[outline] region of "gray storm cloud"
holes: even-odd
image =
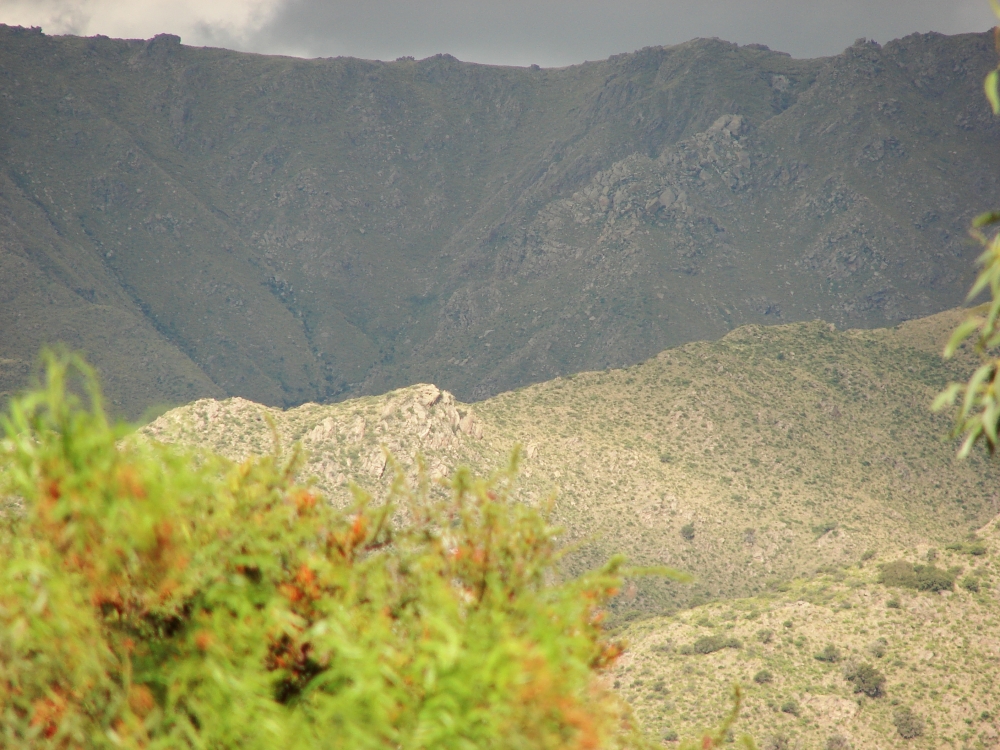
[[[472,2],[465,0],[132,0],[0,0],[0,22],[40,25],[49,33],[106,34],[110,36],[148,37],[161,32],[179,33],[187,44],[230,47],[250,51],[315,57],[345,55],[382,59],[447,52],[465,60],[501,64],[564,65],[653,45],[674,44],[695,37],[717,37],[744,44],[756,41],[801,58],[835,54],[862,36],[883,42],[916,31],[964,32],[986,30],[996,22],[987,0],[714,0],[513,0]]]

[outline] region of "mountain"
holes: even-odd
[[[471,401],[574,372],[628,366],[687,341],[717,338],[742,325],[826,319],[842,327],[880,327],[954,307],[968,287],[977,248],[965,240],[969,220],[997,192],[997,128],[980,94],[982,77],[996,62],[990,35],[914,35],[881,46],[862,40],[831,59],[797,60],[759,46],[700,39],[560,69],[494,67],[461,62],[447,55],[388,63],[341,58],[304,60],[187,47],[167,34],[146,41],[44,36],[37,30],[0,26],[0,394],[23,388],[40,344],[57,341],[85,350],[102,372],[113,409],[133,417],[155,404],[235,396],[279,407],[378,393],[424,380]]]
[[[595,565],[622,551],[637,565],[664,564],[695,574],[690,585],[643,578],[629,581],[609,612],[629,649],[609,677],[653,737],[689,737],[721,720],[733,682],[743,685],[746,695],[739,726],[768,750],[894,746],[994,747],[999,736],[996,687],[1000,657],[990,634],[1000,620],[997,551],[1000,547],[1000,497],[988,478],[988,457],[975,452],[965,462],[955,459],[955,446],[941,439],[949,424],[927,408],[944,383],[969,372],[973,358],[968,351],[945,363],[938,353],[964,311],[954,310],[884,329],[843,331],[823,321],[737,328],[718,341],[683,344],[627,369],[578,373],[466,405],[430,383],[411,386],[382,395],[283,410],[240,399],[204,399],[168,412],[141,429],[140,437],[206,448],[235,460],[300,446],[303,471],[336,504],[350,503],[353,482],[380,498],[397,469],[414,479],[421,459],[431,478],[444,477],[461,463],[484,473],[503,465],[515,444],[521,444],[520,498],[527,503],[551,503],[553,521],[563,527],[570,572]],[[885,679],[873,696],[858,691],[848,677],[867,665]],[[909,564],[946,577],[946,585],[924,586],[897,573]]]
[[[593,567],[619,551],[639,565],[666,564],[695,574],[697,581],[687,586],[644,578],[615,603],[619,623],[719,599],[753,595],[786,581],[858,562],[871,549],[885,556],[958,541],[1000,512],[1000,497],[985,476],[987,458],[956,461],[954,447],[941,439],[949,422],[929,412],[929,403],[946,382],[969,371],[968,361],[943,363],[938,352],[962,313],[951,311],[888,329],[840,331],[825,322],[740,327],[716,342],[698,342],[667,350],[649,361],[626,369],[583,373],[538,384],[469,405],[429,383],[334,404],[308,404],[285,411],[236,398],[200,400],[162,415],[141,431],[149,438],[204,447],[235,460],[269,451],[299,443],[306,454],[303,470],[335,504],[349,503],[351,481],[379,496],[394,476],[387,451],[411,477],[419,453],[432,477],[444,476],[463,463],[484,474],[504,465],[514,445],[522,444],[521,493],[526,502],[544,503],[554,495],[553,521],[564,527],[564,542],[577,546],[568,563],[571,570]]]
[[[610,613],[629,649],[608,678],[634,707],[639,720],[655,738],[689,737],[721,720],[734,681],[747,691],[740,726],[768,749],[904,746],[903,732],[918,746],[995,746],[1000,734],[995,707],[999,657],[990,634],[1000,618],[997,580],[1000,498],[988,477],[988,458],[975,452],[967,461],[956,461],[954,446],[942,440],[948,421],[929,412],[928,404],[946,381],[969,372],[971,354],[943,363],[938,352],[963,313],[958,309],[884,329],[842,331],[823,321],[737,328],[718,341],[687,343],[627,369],[587,372],[530,386],[470,405],[427,383],[382,395],[283,410],[240,399],[205,399],[168,412],[140,430],[141,437],[207,448],[235,460],[300,445],[304,473],[336,504],[348,504],[352,482],[380,497],[394,476],[394,465],[414,479],[420,455],[430,477],[444,477],[461,463],[485,473],[503,464],[515,444],[522,444],[520,499],[552,504],[553,521],[563,526],[570,571],[598,564],[610,554],[625,551],[635,564],[668,564],[694,574],[694,584],[675,584],[647,578],[629,581]],[[940,592],[903,586],[883,573],[900,564],[929,565],[949,580]],[[867,664],[885,678],[878,695],[867,696],[846,678]]]

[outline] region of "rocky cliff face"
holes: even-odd
[[[996,62],[987,36],[913,36],[880,47],[862,41],[835,58],[799,61],[763,48],[703,39],[552,71],[470,65],[445,55],[419,61],[299,60],[184,47],[175,36],[142,41],[55,37],[4,27],[0,31],[0,274],[0,392],[20,387],[39,344],[57,339],[86,350],[101,368],[116,408],[133,415],[152,403],[232,394],[283,407],[433,381],[467,401],[566,372],[629,364],[683,341],[720,336],[735,325],[824,318],[842,325],[880,326],[957,304],[968,285],[977,248],[964,241],[968,219],[996,194],[996,130],[980,94],[982,74]]]

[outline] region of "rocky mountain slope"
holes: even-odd
[[[738,325],[824,318],[842,326],[878,327],[957,305],[968,285],[977,248],[963,241],[970,214],[989,205],[998,175],[997,129],[982,100],[981,80],[996,58],[988,35],[916,35],[880,46],[860,41],[838,57],[800,61],[764,48],[704,39],[555,70],[502,68],[462,63],[444,54],[421,61],[299,60],[186,47],[168,35],[140,41],[44,36],[35,30],[0,28],[0,393],[22,387],[40,344],[60,340],[86,351],[101,369],[114,407],[132,416],[153,404],[234,395],[279,407],[380,392],[422,381],[436,383],[468,401],[573,372],[631,365],[679,343],[721,336]]]
[[[297,441],[308,454],[304,470],[335,503],[350,502],[349,483],[355,482],[378,495],[392,478],[387,451],[412,475],[416,455],[423,454],[431,476],[444,476],[461,463],[485,473],[503,465],[516,443],[522,445],[522,495],[526,502],[544,502],[555,493],[554,521],[564,527],[566,544],[578,545],[568,562],[572,569],[595,566],[616,552],[625,552],[637,564],[666,564],[696,574],[696,583],[683,586],[653,579],[640,580],[614,605],[620,622],[711,600],[757,594],[782,581],[857,562],[869,549],[887,555],[958,541],[1000,512],[1000,497],[985,476],[985,458],[955,461],[954,447],[941,439],[949,423],[927,409],[942,384],[969,371],[968,363],[943,364],[938,352],[960,313],[950,312],[887,329],[840,331],[825,322],[740,327],[717,342],[688,343],[628,369],[589,372],[549,381],[470,405],[429,384],[334,404],[308,404],[284,411],[240,399],[202,400],[168,412],[142,429],[147,437],[205,447],[236,460],[274,450],[274,434],[285,451]]]

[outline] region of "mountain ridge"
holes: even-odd
[[[153,404],[229,394],[278,405],[347,398],[431,379],[469,401],[576,371],[631,364],[684,341],[719,337],[736,325],[825,317],[842,326],[877,326],[953,307],[967,289],[975,248],[963,240],[970,215],[995,184],[995,125],[980,102],[980,77],[994,63],[988,35],[915,35],[880,46],[861,41],[832,59],[799,60],[760,48],[704,39],[554,70],[502,68],[462,63],[445,54],[419,61],[297,60],[185,47],[168,35],[132,41],[59,37],[3,26],[0,86],[0,196],[8,221],[0,226],[0,265],[12,283],[1,301],[0,392],[22,388],[39,345],[59,340],[86,351],[104,374],[113,407],[132,417]]]
[[[388,454],[412,477],[420,453],[432,478],[446,476],[462,463],[483,474],[505,464],[516,443],[522,446],[521,494],[526,502],[543,503],[556,492],[553,521],[565,528],[564,542],[578,547],[569,559],[570,571],[590,567],[621,551],[641,565],[669,565],[696,574],[698,583],[683,587],[657,580],[640,581],[633,599],[616,603],[618,617],[647,616],[708,600],[756,594],[784,580],[855,562],[870,548],[885,554],[956,541],[1000,512],[1000,498],[983,478],[983,457],[956,462],[953,447],[938,438],[947,432],[947,420],[928,411],[935,393],[968,368],[969,358],[942,363],[938,351],[963,312],[951,311],[889,329],[839,331],[825,322],[740,327],[720,341],[688,343],[628,369],[580,373],[466,405],[430,383],[405,388],[384,395],[280,410],[239,399],[205,400],[168,412],[142,429],[145,437],[203,447],[237,461],[273,450],[272,423],[283,448],[299,442],[307,456],[303,470],[335,504],[350,503],[352,482],[380,497],[394,476]]]

